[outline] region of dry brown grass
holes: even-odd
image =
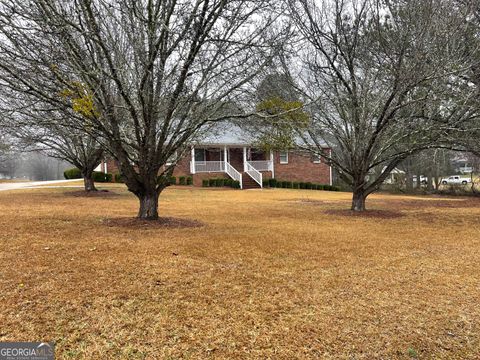
[[[27,341],[52,340],[56,342],[58,359],[105,359],[246,359],[407,359],[416,355],[421,359],[477,359],[480,352],[480,200],[375,195],[366,203],[374,212],[367,216],[345,216],[335,211],[349,206],[349,194],[302,190],[280,190],[248,191],[170,188],[161,197],[162,216],[198,220],[205,226],[186,228],[132,228],[105,224],[103,219],[133,216],[137,209],[137,201],[119,185],[111,185],[118,197],[88,198],[65,196],[69,189],[33,189],[0,193],[0,341],[23,340]],[[382,217],[382,210],[402,215]]]

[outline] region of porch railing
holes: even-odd
[[[241,173],[236,170],[231,164],[227,162],[225,167],[226,171],[225,172],[233,179],[240,182],[240,188],[243,189],[242,178],[242,177]]]
[[[272,171],[273,166],[273,162],[270,160],[256,160],[254,161],[250,161],[248,162],[255,170],[260,171]]]
[[[250,162],[247,162],[246,165],[246,173],[262,187],[263,187],[262,178],[262,173],[260,172],[256,169],[253,166]]]
[[[191,162],[191,168],[193,168],[194,166],[195,173],[202,172],[225,172],[225,162],[223,161],[194,161],[196,162]]]

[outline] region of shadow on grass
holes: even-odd
[[[167,228],[193,228],[202,227],[206,225],[199,221],[195,220],[185,219],[170,217],[162,217],[157,220],[145,220],[137,218],[125,217],[123,218],[112,218],[103,220],[103,224],[110,227],[119,227],[135,229],[144,229]]]

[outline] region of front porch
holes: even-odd
[[[267,172],[271,172],[271,176],[274,177],[273,152],[267,152],[251,147],[225,146],[221,147],[203,146],[192,146],[191,153],[190,170],[191,174],[202,173],[224,173],[233,179],[239,182],[242,189],[256,187],[263,188],[263,173]]]

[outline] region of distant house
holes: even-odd
[[[458,173],[463,174],[469,174],[473,172],[473,166],[472,159],[467,156],[466,154],[462,153],[457,153],[452,160],[452,164],[454,168],[454,172],[458,174]]]
[[[273,178],[286,181],[311,182],[332,185],[332,168],[318,157],[313,157],[309,154],[295,149],[284,151],[265,151],[255,147],[241,129],[234,127],[213,132],[191,145],[190,152],[177,161],[173,176],[192,176],[194,186],[201,186],[204,179],[223,177],[239,181],[242,189],[257,188],[262,188],[263,180]],[[113,173],[118,173],[118,167],[112,159],[102,166],[103,171]],[[328,152],[329,148],[325,146],[324,150]]]
[[[405,181],[405,173],[404,171],[397,168],[394,168],[390,173],[386,179],[384,180],[384,184],[389,184],[389,185],[401,183]],[[382,168],[382,172],[385,171],[386,167]]]

